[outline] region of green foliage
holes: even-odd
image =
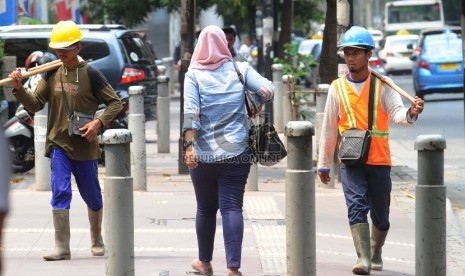
[[[283,64],[283,73],[286,75],[293,75],[295,79],[299,79],[306,75],[310,71],[312,66],[316,64],[316,63],[312,55],[302,55],[297,52],[298,46],[296,43],[289,43],[285,45],[284,58],[280,59],[281,58],[274,58],[273,62]]]
[[[141,23],[145,22],[147,15],[156,9],[164,7],[170,12],[175,11],[180,11],[182,0],[88,0],[89,5],[87,12],[90,23],[102,23],[107,22],[121,24],[132,27]],[[225,25],[229,25],[234,24],[241,33],[247,33],[253,35],[255,31],[256,6],[263,2],[260,0],[196,0],[196,13],[199,14],[201,10],[207,9],[213,5],[217,5],[217,9],[218,15],[224,16]],[[308,33],[310,29],[310,21],[323,22],[324,14],[318,9],[323,0],[302,0],[300,1],[294,1],[294,27]],[[282,3],[276,0],[277,5],[276,10],[280,11]],[[278,12],[278,17],[281,17]]]
[[[283,65],[283,75],[292,75],[297,84],[299,80],[309,73],[312,69],[317,64],[312,55],[302,55],[297,52],[298,46],[296,43],[290,43],[285,45],[284,58],[282,59],[278,58],[274,58],[273,63],[279,63]],[[306,104],[309,100],[310,95],[306,93],[301,93],[300,85],[295,85],[294,88],[295,93],[292,95],[290,95],[294,97],[294,104],[297,111],[297,117],[306,120],[311,120],[311,115],[305,107]]]
[[[294,29],[301,30],[305,33],[308,34],[312,32],[311,21],[316,22],[324,22],[325,14],[321,11],[320,6],[322,3],[327,2],[324,0],[303,0],[299,1],[294,1],[294,12],[293,21]]]

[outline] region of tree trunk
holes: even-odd
[[[319,64],[325,64],[319,67],[320,83],[329,84],[338,77],[337,71],[338,63],[338,58],[336,54],[337,52],[337,21],[336,17],[337,11],[337,0],[326,0],[327,6],[324,31],[323,38],[322,51]]]
[[[282,5],[281,16],[281,29],[279,37],[279,43],[278,43],[276,56],[282,59],[284,58],[284,52],[285,46],[283,46],[287,43],[290,43],[291,39],[293,15],[293,0],[284,0]]]

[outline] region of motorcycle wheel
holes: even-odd
[[[16,137],[9,139],[9,147],[13,173],[22,173],[26,172],[30,170],[34,167],[35,163],[34,158],[35,160],[34,153],[34,142],[32,139],[28,139],[24,137]]]

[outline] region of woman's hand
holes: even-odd
[[[198,162],[196,157],[195,154],[195,150],[193,145],[188,146],[186,149],[184,157],[184,160],[189,169],[194,169],[198,166]]]
[[[260,89],[261,96],[262,96],[265,101],[268,101],[272,99],[274,93],[273,90],[266,85],[263,85]]]

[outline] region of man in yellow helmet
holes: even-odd
[[[95,256],[104,256],[104,247],[101,230],[103,204],[100,185],[98,178],[98,160],[100,156],[97,134],[100,128],[110,123],[122,108],[121,101],[102,73],[97,69],[91,66],[78,55],[82,48],[81,41],[83,37],[80,28],[72,21],[60,21],[53,28],[49,45],[56,53],[62,64],[58,69],[44,73],[43,79],[39,81],[35,93],[31,94],[26,93],[21,83],[21,70],[16,70],[10,73],[9,77],[13,78],[14,95],[30,112],[36,112],[42,109],[48,102],[48,121],[46,147],[46,156],[51,159],[51,183],[52,197],[50,202],[53,210],[53,220],[55,231],[55,251],[43,258],[48,261],[66,260],[71,258],[69,242],[70,236],[69,211],[72,197],[71,174],[73,174],[80,194],[87,205],[91,236],[91,253]],[[68,117],[74,111],[93,115],[101,102],[108,106],[101,115],[80,128],[81,136],[71,136],[68,130],[69,126]]]

